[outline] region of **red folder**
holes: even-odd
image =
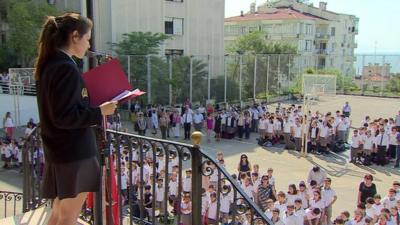
[[[132,88],[121,66],[120,62],[116,59],[113,59],[83,74],[83,78],[90,97],[90,105],[94,107],[98,106],[107,101],[109,101],[125,92],[127,94],[122,96],[122,98],[118,98],[118,102],[120,103],[141,95],[145,93],[137,89],[137,90],[129,92]]]

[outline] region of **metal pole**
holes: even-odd
[[[192,181],[192,224],[195,225],[200,225],[201,223],[202,196],[201,198],[202,192],[202,156],[200,150],[201,134],[202,136],[201,132],[193,132],[191,136],[194,145],[191,152],[192,156],[192,174],[193,172]]]
[[[171,85],[172,77],[172,56],[168,56],[169,66],[169,81],[170,79],[169,88],[169,104],[172,105],[172,83]]]
[[[149,55],[145,57],[147,57],[147,99],[149,105],[151,102],[151,59]]]
[[[363,95],[365,90],[364,89],[364,79],[363,72],[365,61],[365,55],[363,55],[362,57],[362,61],[361,76],[361,94]]]
[[[130,65],[130,55],[126,56],[128,57],[127,68],[128,66],[127,70],[128,74],[128,81],[131,85],[131,79],[130,72],[131,74]],[[132,100],[128,101],[128,110],[130,110],[131,106],[131,101]]]
[[[383,96],[383,90],[384,86],[383,84],[384,76],[383,72],[385,61],[385,56],[383,56],[382,58],[382,62],[381,69],[382,67],[381,78],[381,91],[380,95]]]
[[[268,103],[268,97],[269,87],[268,89],[269,81],[269,75],[270,59],[270,55],[268,55],[267,58],[267,68],[266,83],[266,96],[265,96],[267,100]]]
[[[281,94],[281,87],[280,83],[281,81],[280,66],[280,53],[278,56],[278,69],[277,67],[278,71],[277,70],[278,74],[278,85],[277,83],[278,89],[278,93]]]
[[[189,98],[191,103],[192,101],[192,93],[193,89],[192,91],[193,87],[193,56],[190,56],[190,83]]]
[[[239,56],[239,64],[240,62],[239,69],[239,96],[240,106],[242,106],[242,70],[243,56],[241,53]]]
[[[257,55],[255,55],[254,64],[254,73],[253,88],[253,98],[255,102],[256,99],[256,87],[257,71]]]
[[[229,57],[227,56],[228,55],[224,56],[224,103],[228,102],[227,101],[227,68],[226,61],[226,57]]]
[[[210,83],[211,69],[211,65],[210,67],[211,63],[211,58],[209,54],[208,57],[208,72],[207,83],[208,87],[207,85],[208,95],[208,99],[209,101],[211,97],[210,94]]]

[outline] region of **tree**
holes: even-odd
[[[29,67],[33,66],[34,59],[37,53],[37,44],[41,27],[47,15],[54,15],[58,14],[57,10],[54,6],[49,4],[44,1],[24,1],[8,0],[8,13],[7,18],[10,28],[10,35],[7,41],[7,44],[17,56],[20,62],[22,67]]]
[[[242,57],[242,99],[253,98],[254,88],[254,84],[255,82],[255,89],[256,96],[263,96],[267,97],[268,94],[284,94],[283,86],[284,81],[292,80],[295,74],[294,71],[290,71],[289,67],[294,64],[293,60],[294,60],[293,54],[296,54],[297,51],[295,47],[285,42],[270,42],[265,39],[265,32],[257,31],[242,36],[236,39],[231,45],[227,47],[227,52],[231,54],[235,54],[228,63],[227,71],[237,83],[240,83],[239,75],[240,67],[240,57]],[[254,67],[255,55],[257,55],[257,72],[256,81],[254,82],[254,77],[255,72]],[[266,94],[267,85],[269,93]]]
[[[127,66],[128,54],[130,59],[130,68],[132,85],[143,90],[147,90],[148,77],[146,77],[150,68],[151,81],[151,90],[152,102],[163,104],[168,104],[168,100],[169,85],[172,85],[172,99],[173,103],[182,102],[189,97],[190,61],[190,57],[184,56],[170,56],[166,57],[158,56],[160,45],[170,37],[162,33],[140,32],[132,32],[127,34],[123,34],[123,38],[120,42],[112,44],[112,48],[118,55],[126,70]],[[198,87],[205,87],[207,80],[207,65],[200,60],[192,59],[193,87],[193,99],[203,101],[207,96],[207,91]],[[171,57],[172,67],[172,79],[169,79],[169,57]]]
[[[389,80],[389,81],[386,86],[386,88],[388,91],[400,94],[400,77],[398,76],[396,76]]]
[[[166,35],[161,33],[141,32],[132,32],[130,33],[126,33],[122,35],[122,40],[117,43],[112,43],[111,45],[114,51],[119,55],[141,55],[158,54],[160,45],[166,40],[171,38]]]

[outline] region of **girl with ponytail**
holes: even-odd
[[[92,22],[87,18],[75,13],[68,13],[57,17],[49,16],[43,26],[38,45],[38,56],[36,62],[35,78],[37,85],[37,97],[41,131],[46,160],[42,198],[54,200],[51,216],[48,222],[49,225],[69,225],[76,224],[77,219],[88,192],[98,192],[100,187],[100,167],[96,156],[97,150],[96,138],[92,127],[101,125],[103,115],[112,115],[116,107],[115,102],[107,102],[98,107],[91,107],[89,103],[89,96],[79,69],[72,56],[82,59],[90,46],[89,41],[91,37]]]

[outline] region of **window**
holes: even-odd
[[[57,0],[48,0],[48,2],[47,0],[48,4],[54,5],[56,1]]]
[[[6,21],[7,17],[7,11],[3,10],[5,11],[0,11],[0,20]]]
[[[305,51],[311,51],[312,47],[312,41],[310,40],[306,40],[305,43]]]
[[[311,35],[312,35],[313,31],[312,26],[311,24],[307,24],[306,27],[306,34]]]
[[[166,18],[165,21],[165,34],[176,35],[183,35],[183,19],[181,18]]]
[[[335,36],[335,27],[331,27],[331,36]]]
[[[183,2],[183,0],[167,0],[165,1],[176,2]]]

